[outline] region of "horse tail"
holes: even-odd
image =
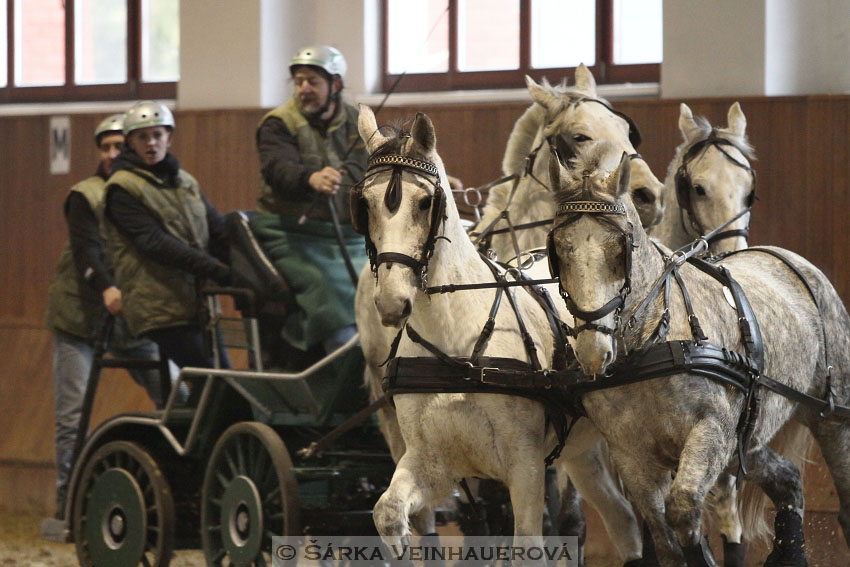
[[[508,140],[502,164],[503,174],[508,175],[517,174],[521,172],[525,164],[525,159],[531,152],[538,133],[544,122],[546,109],[535,103],[527,109],[515,123]]]
[[[767,511],[771,508],[772,504],[765,494],[753,482],[745,482],[739,500],[739,509],[746,541],[753,542],[760,540],[765,543],[773,536],[772,522],[767,519]],[[806,463],[810,462],[808,456],[814,441],[807,428],[798,422],[792,421],[785,424],[771,441],[770,446],[776,453],[792,460],[799,470],[802,482],[804,476]]]

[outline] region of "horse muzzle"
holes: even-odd
[[[574,350],[576,358],[585,374],[589,376],[599,376],[604,374],[610,364],[614,361],[616,354],[611,336],[602,332],[586,330],[580,333],[576,339]]]
[[[375,305],[380,315],[382,324],[387,327],[399,328],[412,313],[413,301],[418,289],[417,277],[411,268],[399,265],[385,265],[379,267],[379,274],[375,296]]]

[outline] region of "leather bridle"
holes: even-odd
[[[446,197],[440,183],[440,176],[437,166],[432,162],[398,154],[386,154],[370,158],[363,181],[350,192],[350,202],[352,225],[355,231],[365,236],[367,252],[372,272],[377,280],[379,266],[384,263],[390,265],[397,263],[413,268],[423,289],[427,286],[427,268],[434,250],[439,231],[446,218]],[[431,203],[429,231],[418,258],[398,252],[383,252],[379,254],[369,234],[369,223],[368,206],[363,194],[366,181],[372,177],[389,169],[392,173],[384,197],[384,203],[390,212],[397,210],[400,204],[402,195],[402,176],[405,171],[424,177],[432,186],[434,190]]]
[[[575,108],[586,102],[591,102],[600,104],[613,114],[624,120],[628,126],[628,139],[634,149],[638,148],[642,141],[642,137],[638,128],[634,121],[627,115],[614,109],[603,100],[587,97],[577,97],[567,106]],[[568,160],[572,159],[576,157],[576,152],[568,140],[559,135],[550,135],[548,138],[551,146],[556,148],[564,163]],[[640,158],[640,154],[634,153],[634,157]]]
[[[683,217],[682,221],[684,226],[684,214],[687,214],[692,229],[699,235],[704,235],[706,230],[699,221],[693,207],[692,194],[695,190],[687,169],[688,165],[710,147],[714,147],[723,154],[726,159],[735,165],[749,172],[752,178],[751,190],[748,195],[745,208],[734,217],[724,224],[727,225],[750,212],[756,198],[756,171],[745,163],[740,162],[727,152],[723,146],[730,146],[742,151],[734,143],[718,135],[714,128],[707,138],[696,143],[687,150],[682,159],[682,163],[677,170],[674,178],[677,198]],[[726,230],[715,234],[706,242],[713,244],[724,239],[738,237],[749,238],[749,226],[741,229]]]
[[[569,334],[575,338],[583,331],[591,330],[614,336],[618,329],[595,323],[613,312],[616,319],[623,308],[627,297],[631,290],[632,254],[634,248],[633,225],[628,221],[625,229],[612,219],[611,216],[626,216],[625,207],[621,204],[602,201],[577,200],[562,203],[559,205],[556,217],[556,225],[547,237],[547,245],[550,273],[554,277],[558,277],[560,270],[560,262],[554,245],[554,231],[571,224],[586,215],[597,221],[608,225],[622,235],[622,244],[624,252],[624,282],[617,294],[600,308],[590,311],[581,310],[567,293],[560,281],[559,289],[568,310],[575,318],[584,322],[583,324],[572,328],[565,326]],[[559,217],[564,219],[557,223]]]

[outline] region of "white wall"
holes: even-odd
[[[664,0],[664,50],[661,83],[661,96],[672,98],[726,96],[776,96],[850,92],[850,0],[668,0]]]
[[[785,95],[819,93],[837,94],[850,92],[850,0],[822,0],[803,2],[795,0],[768,0],[766,27],[765,95]]]
[[[663,97],[680,98],[703,96],[756,96],[764,94],[764,22],[765,0],[664,0],[663,62],[661,73],[661,93]]]
[[[194,108],[272,107],[282,103],[292,94],[287,62],[298,48],[310,44],[330,44],[341,50],[349,63],[346,84],[349,97],[375,91],[380,83],[380,0],[181,0],[181,78],[178,90],[178,108]]]
[[[259,29],[261,0],[242,0],[235,2],[228,0],[181,0],[180,5],[180,68],[181,78],[178,84],[178,106],[184,108],[218,108],[255,107],[259,104],[260,66],[260,40]]]

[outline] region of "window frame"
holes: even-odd
[[[78,102],[147,99],[172,99],[176,97],[177,82],[144,82],[141,77],[142,69],[142,0],[127,0],[127,79],[124,83],[75,85],[75,47],[74,43],[75,21],[75,0],[64,0],[65,20],[65,83],[60,86],[18,86],[14,85],[15,67],[15,51],[14,0],[6,0],[7,22],[7,85],[0,88],[0,103],[67,102]]]
[[[381,18],[383,38],[382,73],[382,87],[384,91],[405,92],[519,88],[525,84],[524,78],[527,74],[539,82],[545,77],[555,80],[576,68],[572,67],[539,69],[531,67],[531,0],[520,0],[520,31],[519,68],[514,70],[482,71],[458,71],[457,0],[449,0],[448,29],[449,68],[447,72],[394,74],[388,74],[388,0],[383,0]],[[659,82],[661,64],[614,64],[613,59],[613,0],[596,0],[596,63],[588,68],[593,74],[598,84]]]

